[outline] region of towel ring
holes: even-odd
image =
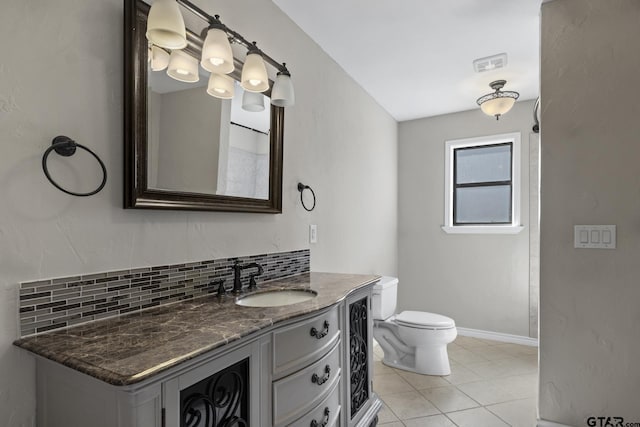
[[[298,183],[297,188],[300,193],[300,200],[302,205],[305,210],[310,212],[311,211],[315,208],[316,204],[316,197],[315,193],[312,188],[308,186],[301,183]],[[307,207],[304,202],[303,197],[303,193],[305,189],[306,189],[310,190],[313,196],[313,204],[311,208],[307,208]]]
[[[74,196],[83,197],[94,195],[103,189],[107,180],[107,173],[105,165],[99,157],[91,150],[85,146],[77,143],[67,136],[57,136],[52,140],[52,144],[44,153],[42,160],[42,167],[45,175],[50,182],[57,188],[63,192]],[[103,175],[103,179],[98,188],[90,192],[82,193],[73,192],[65,189],[53,180],[48,170],[47,160],[50,153],[55,150],[56,153],[64,157],[69,157],[76,153],[76,148],[80,148],[85,150],[97,160],[101,167]]]

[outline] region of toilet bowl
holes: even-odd
[[[383,363],[389,366],[426,375],[447,375],[451,373],[447,349],[447,345],[453,341],[457,335],[455,323],[451,318],[441,315],[427,312],[413,311],[405,311],[394,315],[397,302],[397,291],[398,279],[389,277],[382,277],[378,283],[374,285],[372,303],[374,324],[373,331],[374,337],[384,352]]]

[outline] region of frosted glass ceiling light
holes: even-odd
[[[170,60],[167,71],[167,74],[174,79],[180,81],[190,83],[194,83],[199,81],[198,62],[195,58],[180,50],[173,50],[170,56]]]
[[[477,103],[485,114],[496,117],[497,121],[500,116],[508,112],[513,106],[515,102],[519,97],[519,93],[514,91],[500,91],[506,83],[506,80],[498,80],[490,83],[490,87],[495,90],[495,92],[487,94],[477,99]]]
[[[167,68],[170,60],[170,56],[168,52],[161,48],[154,45],[149,48],[149,57],[150,67],[152,71],[159,71],[163,70]]]
[[[158,46],[169,49],[181,49],[187,46],[186,31],[183,17],[179,9],[178,3],[174,0],[155,0],[152,5],[148,15],[146,36],[149,41]]]
[[[282,63],[285,67],[283,71],[278,72],[271,94],[271,103],[276,106],[281,107],[289,107],[294,105],[295,101],[295,97],[294,90],[289,71],[286,68],[286,64]]]
[[[264,95],[261,93],[245,91],[244,90],[242,100],[242,109],[246,111],[255,112],[265,111]]]
[[[233,72],[234,68],[233,54],[229,40],[222,24],[215,23],[211,25],[207,33],[202,50],[202,55],[201,64],[204,69],[213,73],[226,74]]]
[[[246,90],[252,92],[263,92],[269,89],[268,77],[265,65],[262,56],[261,51],[256,47],[254,42],[252,48],[248,51],[242,71],[241,78],[241,86]]]
[[[229,99],[233,98],[234,94],[234,88],[235,84],[233,79],[226,75],[212,73],[209,78],[207,93],[212,96],[218,98],[225,99]]]

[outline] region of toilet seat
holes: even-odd
[[[395,320],[398,325],[419,329],[428,329],[432,330],[447,329],[455,328],[455,322],[451,318],[441,315],[427,312],[413,311],[404,311],[396,316]]]

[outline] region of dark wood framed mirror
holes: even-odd
[[[261,119],[250,117],[237,105],[242,103],[237,93],[233,100],[220,100],[206,94],[208,74],[200,68],[200,83],[188,87],[167,77],[165,71],[152,71],[149,62],[149,45],[145,35],[149,5],[141,0],[124,0],[124,208],[275,213],[282,213],[282,184],[284,108],[271,105],[268,98],[269,92],[264,94],[266,107]],[[201,47],[200,28],[193,28],[186,15],[188,46],[183,50],[197,59]],[[236,71],[229,76],[239,81],[242,63],[236,58]],[[177,104],[177,93],[183,104]],[[256,120],[259,125],[251,124]]]

